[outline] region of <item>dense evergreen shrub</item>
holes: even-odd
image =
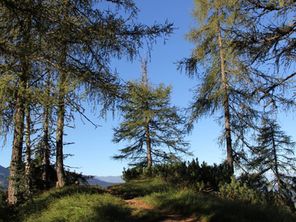
[[[244,184],[232,177],[230,183],[221,185],[219,191],[218,195],[222,198],[225,199],[233,200],[237,200],[249,203],[256,204],[260,203],[263,204],[265,203],[265,198],[258,192],[254,190],[249,187],[244,183]]]
[[[0,188],[0,222],[8,221],[8,211],[6,203],[6,196],[4,191]]]
[[[200,165],[197,159],[190,162],[180,162],[165,164],[161,164],[153,166],[150,170],[142,167],[136,167],[123,170],[123,178],[127,181],[135,179],[141,179],[151,177],[161,177],[166,181],[175,184],[195,187],[199,182],[199,185],[204,184],[201,186],[211,190],[218,191],[219,184],[229,183],[231,176],[231,172],[227,165],[228,164],[212,165],[213,166],[208,165],[204,162]]]

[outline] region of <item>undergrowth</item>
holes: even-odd
[[[114,195],[119,196],[125,199],[131,199],[137,197],[148,195],[154,192],[164,192],[172,188],[172,186],[165,182],[160,178],[156,178],[152,179],[148,179],[134,180],[127,182],[123,184],[113,186],[110,188],[110,192]]]
[[[171,190],[167,192],[159,192],[153,193],[142,198],[146,203],[150,204],[161,211],[174,212],[183,215],[195,215],[200,221],[207,222],[238,222],[236,221],[245,222],[261,222],[265,221],[274,222],[292,222],[296,221],[296,217],[283,209],[257,204],[246,204],[246,202],[221,199],[215,196],[208,194],[198,193],[189,189],[185,189],[181,190]]]

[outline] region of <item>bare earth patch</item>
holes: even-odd
[[[141,200],[137,199],[128,199],[130,200],[125,200],[125,201],[130,207],[135,208],[141,210],[152,210],[153,208],[152,206],[148,204]]]
[[[163,216],[160,217],[163,218],[157,221],[164,222],[198,222],[198,219],[194,216],[192,216],[185,218],[182,216],[178,214],[169,214],[166,212],[161,212],[159,213]],[[132,208],[136,210],[142,211],[157,211],[157,209],[156,209],[152,206],[139,199],[130,199],[124,201]]]

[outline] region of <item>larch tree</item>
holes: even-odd
[[[170,106],[170,98],[171,88],[160,85],[156,87],[149,83],[147,75],[147,63],[146,61],[142,63],[143,75],[141,82],[129,82],[127,88],[127,92],[125,96],[125,100],[120,107],[123,114],[123,120],[118,128],[114,129],[114,137],[113,141],[117,143],[128,140],[129,144],[120,150],[120,154],[114,156],[115,159],[129,159],[132,165],[146,166],[149,170],[153,164],[165,161],[174,161],[178,160],[178,154],[188,154],[188,143],[184,139],[184,132],[181,125],[184,124],[184,118],[178,113],[178,109],[174,106]]]
[[[20,11],[30,6],[30,2],[27,1],[19,7],[13,3],[9,4],[5,2],[1,4],[1,25],[5,31],[1,35],[1,62],[3,65],[1,70],[1,74],[13,74],[13,79],[16,85],[14,96],[14,112],[13,123],[14,127],[13,136],[12,154],[10,168],[10,176],[8,188],[8,204],[15,204],[20,196],[20,179],[23,171],[22,158],[23,141],[24,131],[25,106],[26,100],[26,93],[28,81],[30,77],[31,67],[31,59],[32,55],[36,49],[33,45],[33,36],[32,38],[33,30],[32,17],[31,13],[24,10],[21,14]]]
[[[265,103],[280,107],[284,104],[286,108],[295,106],[295,94],[293,91],[296,76],[295,67],[295,54],[296,56],[295,43],[296,23],[295,19],[296,3],[292,0],[268,0],[264,1],[254,0],[246,0],[241,5],[241,10],[245,17],[242,21],[241,26],[237,26],[233,31],[235,40],[233,45],[252,67],[257,77],[257,83],[256,93],[260,95],[260,99],[266,101]]]
[[[233,138],[235,131],[243,131],[245,130],[236,123],[239,121],[244,124],[250,121],[242,118],[252,114],[249,112],[254,111],[251,107],[252,102],[246,86],[249,79],[247,70],[232,47],[232,36],[230,31],[240,20],[241,15],[239,9],[240,5],[238,1],[229,0],[225,1],[217,0],[195,0],[195,6],[194,15],[198,23],[198,28],[191,30],[188,34],[188,39],[196,45],[192,53],[191,57],[183,59],[180,63],[180,68],[185,67],[185,71],[192,77],[197,75],[202,83],[197,87],[196,94],[190,108],[189,129],[192,128],[194,121],[198,120],[202,115],[208,114],[212,114],[218,110],[223,110],[224,127],[223,136],[226,146],[227,157],[226,160],[231,171],[234,172],[234,163],[235,155],[233,145]]]
[[[260,128],[257,138],[258,146],[253,147],[249,164],[250,170],[256,169],[259,174],[264,176],[269,179],[272,189],[277,195],[278,199],[285,204],[291,207],[295,210],[293,199],[293,192],[295,192],[296,185],[295,182],[296,163],[295,148],[295,144],[290,137],[285,134],[275,120],[264,117],[262,121],[262,125]]]
[[[10,76],[12,84],[7,84],[7,86],[13,85],[12,102],[14,134],[12,152],[8,193],[8,203],[14,205],[19,201],[20,187],[19,175],[20,177],[24,169],[22,160],[26,102],[27,83],[32,81],[40,83],[45,79],[42,73],[34,76],[32,67],[48,68],[54,72],[53,82],[57,91],[53,93],[56,98],[51,106],[57,107],[57,128],[56,143],[57,155],[56,159],[57,183],[58,187],[62,187],[65,183],[63,159],[63,143],[65,114],[73,109],[70,97],[81,92],[89,99],[106,111],[111,107],[120,96],[119,90],[121,86],[118,76],[114,74],[110,66],[110,60],[114,57],[118,58],[127,57],[132,60],[146,41],[155,40],[158,36],[170,34],[172,30],[172,24],[157,24],[149,26],[136,22],[137,9],[133,1],[127,0],[102,1],[95,3],[91,1],[42,1],[26,0],[21,3],[17,1],[4,1],[0,3],[1,25],[4,31],[0,34],[1,64],[1,81]],[[105,7],[98,7],[93,4],[113,4],[112,10],[104,10]],[[3,109],[0,114],[9,115],[9,110]],[[8,117],[2,119],[3,124],[9,121]],[[2,90],[6,94],[7,88]],[[38,105],[42,103],[37,101]]]
[[[137,24],[134,20],[136,17],[136,7],[132,1],[107,1],[105,2],[117,6],[114,12],[109,10],[106,12],[97,7],[95,10],[90,2],[82,2],[74,3],[66,0],[62,5],[65,11],[61,15],[60,21],[58,28],[54,27],[55,31],[52,36],[56,41],[56,50],[61,49],[57,68],[58,74],[58,96],[57,105],[58,109],[56,143],[56,155],[57,187],[63,187],[65,183],[65,179],[63,167],[63,143],[64,119],[67,105],[71,106],[71,97],[68,97],[78,88],[83,89],[90,100],[94,100],[102,106],[104,110],[109,109],[112,104],[120,97],[120,84],[117,77],[110,69],[110,60],[112,56],[119,58],[126,56],[131,59],[135,56],[143,43],[143,39],[153,40],[160,35],[165,34],[169,34],[172,30],[172,24],[156,25],[150,27],[142,24]],[[120,13],[122,8],[129,13],[127,21]]]

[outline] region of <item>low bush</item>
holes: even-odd
[[[121,184],[112,186],[109,190],[113,195],[119,196],[125,199],[131,199],[137,197],[141,197],[156,192],[164,192],[172,188],[171,187],[171,186],[160,178],[155,178],[153,179],[147,179],[135,180],[131,181]]]
[[[243,184],[237,180],[233,177],[232,177],[230,183],[221,185],[218,194],[221,198],[231,200],[239,200],[243,202],[252,203],[250,204],[255,204],[259,203],[264,204],[266,203],[265,199],[262,194],[247,186],[245,183]]]
[[[3,192],[0,188],[0,222],[4,222],[6,218],[5,219],[5,214],[7,214],[6,209],[5,195],[4,190]]]

